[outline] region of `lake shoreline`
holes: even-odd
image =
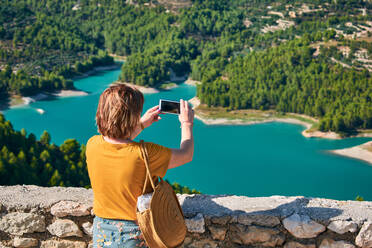
[[[249,125],[265,123],[276,122],[281,122],[302,125],[306,127],[306,130],[310,129],[313,125],[309,123],[298,119],[287,117],[280,118],[278,117],[262,117],[261,116],[262,120],[252,120],[237,118],[214,118],[204,116],[202,116],[206,114],[201,112],[198,108],[200,105],[200,100],[196,97],[193,98],[189,100],[189,102],[193,107],[195,111],[195,117],[207,125]]]
[[[34,95],[28,96],[15,95],[9,97],[8,101],[4,101],[0,102],[0,111],[4,111],[12,108],[25,106],[37,101],[45,100],[52,97],[67,97],[84,96],[88,95],[88,92],[83,91],[75,89],[63,89],[49,92],[45,91],[40,92]],[[88,77],[93,75],[98,72],[105,71],[114,70],[120,68],[122,64],[117,63],[105,66],[97,66],[91,70],[71,78],[72,80],[76,80]]]
[[[34,95],[28,96],[12,96],[8,104],[0,104],[0,110],[3,111],[8,109],[26,106],[34,102],[45,100],[49,98],[60,97],[67,97],[84,96],[88,95],[88,93],[84,91],[68,89],[64,89],[66,90],[59,90],[51,92],[45,92],[38,93]]]
[[[206,115],[205,111],[200,111],[199,107],[201,106],[200,100],[196,96],[188,101],[192,104],[195,111],[195,117],[207,125],[250,125],[266,123],[277,122],[287,123],[294,124],[298,124],[304,126],[305,130],[300,133],[305,137],[310,138],[316,137],[317,138],[335,139],[339,139],[355,137],[372,137],[372,133],[359,133],[355,135],[347,137],[342,137],[338,134],[334,132],[323,132],[312,128],[313,124],[305,121],[300,120],[290,116],[278,117],[273,117],[269,116],[267,117],[261,116],[259,120],[253,120],[238,118],[216,118],[205,116]],[[359,145],[354,147],[337,150],[332,150],[329,152],[336,154],[353,158],[365,161],[372,165],[372,141]],[[296,113],[290,113],[290,115],[308,119],[318,121],[314,118],[309,116],[294,114]],[[367,146],[371,148],[367,149],[365,147]]]
[[[133,88],[135,88],[140,91],[144,94],[152,94],[159,93],[159,90],[155,88],[142,86],[127,82],[123,82],[118,80],[119,81],[113,82],[116,83],[123,83]]]
[[[105,71],[113,70],[118,69],[122,66],[121,65],[120,63],[113,63],[115,64],[104,66],[98,66],[93,68],[93,69],[75,76],[71,78],[73,79],[72,80],[80,79],[88,77],[93,75],[98,72]],[[122,60],[118,60],[116,61],[120,61]]]
[[[66,97],[85,96],[89,94],[87,92],[74,89],[65,89],[63,90],[59,90],[52,92],[45,92],[45,91],[29,96],[21,96],[19,95],[11,96],[8,102],[0,102],[0,112],[11,108],[25,106],[37,101],[45,100],[52,97]],[[76,80],[88,77],[93,75],[98,72],[102,71],[106,71],[118,69],[122,65],[115,63],[117,64],[105,66],[100,66],[96,67],[91,70],[86,72],[81,75],[76,76],[71,79]],[[161,92],[157,88],[141,86],[126,82],[117,81],[113,83],[124,83],[139,90],[144,94],[153,94]],[[161,90],[170,90],[174,88],[178,87],[178,83],[167,87]],[[120,59],[119,59],[116,61],[125,61]]]
[[[318,138],[339,139],[355,137],[372,137],[372,133],[358,133],[358,134],[346,137],[342,137],[338,134],[332,131],[324,132],[317,130],[312,129],[313,124],[308,122],[297,119],[294,117],[301,117],[301,118],[310,120],[315,123],[319,122],[315,117],[307,116],[302,114],[290,113],[286,113],[290,116],[278,117],[267,117],[261,116],[260,119],[262,120],[253,120],[230,117],[232,118],[216,118],[205,116],[205,111],[203,114],[198,108],[200,105],[200,100],[196,97],[195,97],[191,99],[190,98],[189,103],[192,104],[197,118],[207,125],[247,125],[264,123],[271,122],[283,122],[288,123],[299,124],[305,126],[306,128],[302,133],[302,135],[308,138],[316,137]]]
[[[194,80],[189,77],[188,77],[184,83],[188,85],[194,86],[198,86],[196,85],[201,84],[201,82],[196,80]]]
[[[171,70],[170,80],[164,82],[156,85],[155,87],[150,87],[138,85],[128,82],[117,81],[114,83],[123,83],[128,85],[139,90],[144,94],[154,94],[164,90],[170,90],[179,87],[180,82],[184,81],[185,84],[192,85],[194,85],[186,82],[190,80],[188,77],[188,75],[178,76]]]
[[[330,151],[331,153],[356,159],[362,160],[372,165],[372,141],[370,141],[363,144],[356,146],[348,148],[333,150]]]
[[[62,90],[58,91],[50,94],[57,97],[67,97],[80,96],[84,96],[88,95],[88,93],[84,91],[76,90]]]
[[[186,75],[178,77],[173,73],[169,81],[165,81],[164,83],[158,84],[154,87],[150,87],[138,85],[128,82],[123,82],[119,80],[114,83],[123,83],[135,88],[139,90],[144,94],[154,94],[164,90],[170,90],[179,87],[180,82],[184,81],[185,84],[192,85],[192,84],[186,82],[189,80]],[[179,82],[177,83],[174,82]]]

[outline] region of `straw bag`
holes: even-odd
[[[137,219],[139,227],[147,244],[151,248],[167,248],[176,247],[182,244],[185,238],[187,231],[182,210],[175,193],[174,192],[172,187],[160,177],[160,182],[155,186],[151,175],[148,163],[148,153],[143,141],[141,140],[140,145],[142,157],[144,158],[146,169],[146,177],[142,193],[144,195],[148,178],[153,189],[153,194],[151,199],[149,208],[141,212],[137,211]]]

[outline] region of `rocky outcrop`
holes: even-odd
[[[342,247],[372,247],[372,202],[340,201],[316,198],[273,196],[269,197],[255,197],[216,195],[178,195],[181,204],[185,215],[188,232],[183,247],[281,247],[289,248]],[[0,186],[0,247],[92,247],[92,224],[94,216],[92,209],[93,191],[83,188],[61,187],[41,187],[30,185],[18,185],[16,186]]]

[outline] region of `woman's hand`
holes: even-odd
[[[188,103],[188,102],[181,99],[180,102],[180,111],[179,120],[181,124],[188,124],[192,125],[193,124],[194,116],[194,112],[193,110]]]
[[[141,117],[140,122],[144,127],[145,128],[149,127],[152,124],[157,121],[161,119],[159,115],[160,114],[159,107],[158,105],[155,106],[147,110],[145,114]]]

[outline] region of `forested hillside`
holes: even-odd
[[[60,89],[72,89],[73,85],[70,78],[90,70],[96,66],[113,64],[113,59],[104,50],[100,40],[100,36],[95,37],[95,33],[88,33],[81,25],[85,17],[79,15],[73,16],[73,3],[63,3],[63,1],[7,1],[1,0],[0,9],[0,67],[3,72],[0,76],[0,94],[3,99],[13,94],[31,95],[41,91],[52,91]]]
[[[252,52],[243,57],[239,56],[232,63],[228,64],[222,76],[210,81],[205,81],[198,89],[198,95],[208,106],[222,106],[231,109],[275,109],[280,112],[302,113],[320,118],[319,129],[323,131],[331,130],[338,132],[347,132],[359,128],[372,128],[372,80],[367,70],[358,71],[346,69],[339,64],[328,66],[329,51],[322,49],[318,55],[314,56],[315,49],[309,47],[309,40],[303,39],[297,39],[264,51]]]
[[[178,6],[176,1],[78,1],[46,0],[42,1],[26,0],[2,1],[0,8],[0,61],[2,69],[0,76],[0,91],[6,94],[34,94],[38,91],[72,88],[71,77],[100,65],[113,63],[108,54],[127,56],[119,79],[137,84],[157,87],[169,78],[172,69],[178,75],[189,74],[192,79],[202,81],[197,91],[201,101],[211,106],[223,106],[233,109],[251,108],[258,109],[275,109],[282,112],[302,113],[320,118],[320,129],[347,132],[360,128],[372,128],[371,78],[372,62],[371,58],[372,4],[367,1],[309,1],[303,0],[283,1],[229,0],[184,1]]]
[[[71,139],[67,140],[59,146],[50,143],[51,137],[49,133],[44,132],[39,141],[32,132],[29,136],[23,128],[21,131],[15,131],[10,122],[5,120],[4,116],[0,113],[0,185],[33,184],[43,186],[78,186],[85,187],[89,186],[89,179],[86,168],[85,159],[85,146],[80,144],[75,140]]]
[[[119,79],[141,85],[159,87],[161,83],[170,79],[171,70],[178,75],[188,74],[191,78],[202,82],[198,89],[198,95],[203,103],[213,106],[223,106],[233,109],[251,108],[260,109],[275,109],[279,111],[302,113],[320,118],[320,129],[347,132],[360,128],[371,128],[372,105],[371,100],[372,40],[372,2],[360,0],[317,1],[297,0],[288,1],[228,0],[203,0],[183,1],[178,5],[177,1],[126,1],[21,0],[9,1],[1,0],[0,11],[0,65],[2,69],[0,76],[0,92],[3,98],[10,94],[30,95],[39,91],[72,88],[71,77],[100,65],[114,63],[109,53],[127,57]]]

